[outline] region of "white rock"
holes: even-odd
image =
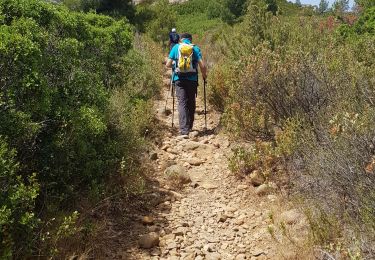
[[[260,185],[259,187],[257,187],[256,191],[255,191],[257,195],[262,196],[267,194],[273,191],[273,188],[266,184],[264,184]]]
[[[271,195],[273,194],[267,196],[267,198],[272,202],[273,202],[277,200],[277,196],[275,195]]]
[[[235,224],[238,225],[243,225],[244,223],[244,219],[242,218],[235,220]]]
[[[293,209],[282,213],[280,216],[280,221],[285,223],[289,225],[295,224],[301,220],[301,214],[295,209]]]
[[[251,253],[252,255],[257,257],[258,256],[263,255],[261,254],[265,254],[267,253],[263,250],[258,248],[256,248],[252,250]]]
[[[237,211],[237,208],[231,206],[227,206],[226,208],[225,206],[225,211],[228,212],[233,213]]]
[[[198,166],[204,163],[204,161],[200,159],[193,157],[194,158],[190,158],[186,159],[186,162],[190,164],[190,165],[197,166]]]
[[[202,183],[201,187],[205,189],[216,189],[219,187],[217,185],[209,183]]]
[[[246,259],[246,255],[244,254],[238,254],[235,259],[236,260],[245,260]]]
[[[248,186],[243,184],[241,184],[237,186],[237,189],[240,190],[244,190],[248,188]]]
[[[216,253],[212,253],[206,254],[205,259],[208,260],[220,260],[222,259],[220,254],[215,252]]]
[[[212,252],[213,250],[210,245],[206,244],[205,246],[204,244],[203,250],[208,252]]]

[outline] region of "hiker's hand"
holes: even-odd
[[[172,59],[168,59],[166,63],[166,67],[169,68],[173,67],[172,66],[172,61],[173,63]]]
[[[205,70],[203,71],[202,72],[202,76],[204,81],[208,80],[207,79],[207,71]]]

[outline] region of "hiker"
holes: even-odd
[[[193,127],[195,110],[196,108],[196,99],[198,83],[198,65],[199,65],[204,81],[207,76],[207,70],[204,62],[203,61],[201,52],[198,46],[192,44],[192,34],[184,33],[180,35],[181,39],[180,43],[175,45],[170,52],[166,65],[169,69],[173,66],[174,73],[173,74],[173,80],[178,101],[179,122],[180,132],[181,135],[188,135]]]
[[[175,28],[172,28],[171,33],[170,31],[169,36],[170,42],[169,40],[170,50],[175,46],[175,45],[179,43],[180,36],[177,33]]]

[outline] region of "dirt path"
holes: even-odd
[[[272,215],[270,210],[278,200],[276,196],[270,194],[259,197],[256,193],[258,189],[245,181],[240,181],[229,172],[227,160],[231,153],[231,144],[225,135],[213,133],[205,134],[201,132],[204,126],[204,116],[199,112],[196,117],[194,138],[182,139],[177,136],[175,130],[169,129],[162,141],[149,156],[154,160],[155,170],[155,191],[153,195],[159,199],[151,205],[152,209],[143,213],[141,211],[128,223],[132,230],[128,231],[129,239],[128,248],[121,255],[123,259],[235,259],[281,259],[279,247],[271,235],[270,228],[273,224]],[[159,112],[159,118],[166,126],[170,126],[171,116],[162,116],[166,100],[161,100],[155,103]],[[220,116],[209,109],[208,119],[208,129],[213,130],[218,125]],[[187,182],[184,187],[177,188],[172,185],[173,181]],[[199,97],[197,111],[203,111],[202,101]]]

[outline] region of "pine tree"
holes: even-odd
[[[302,6],[302,4],[300,0],[296,0],[295,4],[300,7]]]
[[[336,0],[333,5],[333,10],[337,13],[341,13],[345,12],[349,10],[349,0]]]
[[[322,14],[323,13],[327,11],[329,6],[329,4],[328,0],[321,0],[319,4],[318,11],[318,12]]]

